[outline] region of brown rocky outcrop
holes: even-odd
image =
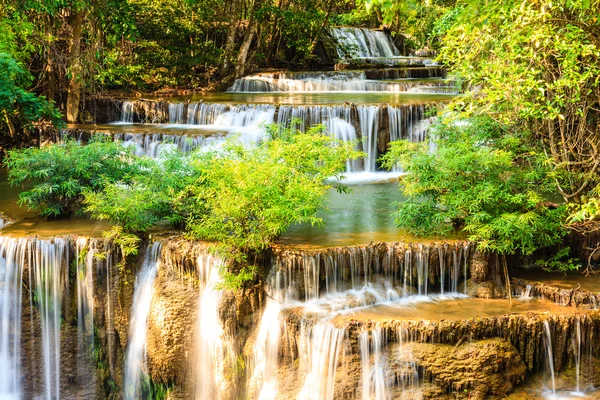
[[[490,396],[504,396],[525,379],[526,368],[517,351],[510,343],[502,339],[489,339],[480,341],[467,343],[457,346],[428,343],[409,343],[404,351],[410,353],[418,367],[423,370],[423,376],[445,392],[453,393],[457,398],[480,399],[486,399]]]

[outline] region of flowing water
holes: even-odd
[[[48,240],[41,240],[35,243],[37,250],[31,266],[35,290],[35,296],[34,300],[40,313],[43,353],[42,351],[45,389],[44,395],[48,399],[60,399],[60,380],[61,362],[60,358],[61,330],[61,303],[64,286],[61,270],[67,244],[65,240],[57,238],[52,241]]]
[[[96,264],[95,256],[98,252],[96,240],[83,238],[76,239],[76,250],[75,254],[76,270],[77,310],[77,349],[78,357],[77,374],[79,381],[78,383],[79,387],[89,387],[88,393],[94,396],[95,380],[95,376],[90,369],[94,359],[94,286],[93,277]]]
[[[552,339],[552,335],[550,327],[548,320],[544,320],[544,328],[546,336],[545,347],[546,345],[548,369],[550,371],[552,387],[552,393],[556,395],[556,385],[555,378],[554,361]]]
[[[307,371],[301,390],[298,396],[299,399],[319,399],[332,400],[334,397],[334,390],[336,371],[345,333],[345,329],[336,327],[325,319],[312,327],[303,324],[301,328],[300,337],[301,358],[300,362],[304,364]]]
[[[235,356],[226,336],[218,311],[222,296],[222,292],[218,286],[222,281],[220,269],[224,266],[224,261],[217,256],[209,253],[198,256],[197,264],[201,285],[198,310],[198,336],[196,344],[197,360],[197,371],[195,396],[196,400],[207,399],[219,399],[225,396],[227,380],[225,373],[226,362],[230,364]]]
[[[25,248],[26,240],[0,237],[0,353],[0,398],[5,399],[16,399],[21,397],[21,318],[22,296],[22,267],[25,261]]]
[[[338,55],[340,59],[353,58],[369,58],[392,57],[397,56],[400,54],[398,49],[385,32],[372,30],[363,28],[341,27],[330,29],[330,33],[337,43]]]
[[[332,74],[327,72],[299,73],[264,73],[237,79],[228,91],[239,93],[305,92],[396,92],[442,94],[458,94],[458,88],[454,86],[453,82],[444,80],[439,77],[423,78],[419,79],[405,78],[379,80],[367,78],[367,73],[363,71],[342,71]]]
[[[136,278],[133,301],[131,311],[129,337],[125,361],[123,384],[123,397],[126,399],[137,399],[149,395],[144,391],[148,389],[148,378],[146,374],[146,353],[147,321],[150,309],[153,293],[153,286],[160,262],[161,242],[154,242],[146,251],[144,262]]]
[[[536,297],[531,284],[510,306],[505,299],[483,299],[467,297],[476,249],[458,235],[442,242],[415,238],[395,227],[393,201],[402,201],[396,180],[403,175],[399,167],[384,173],[378,160],[394,141],[427,142],[434,153],[435,141],[429,138],[435,112],[459,91],[444,69],[421,57],[403,57],[387,32],[358,28],[333,28],[326,33],[337,43],[337,61],[374,66],[360,71],[263,72],[237,79],[227,93],[206,94],[160,99],[126,99],[97,120],[104,124],[68,126],[59,141],[69,136],[85,144],[92,132],[105,134],[135,149],[136,155],[157,158],[174,148],[183,152],[218,149],[228,139],[236,138],[249,147],[267,139],[265,124],[276,123],[289,127],[294,120],[302,132],[321,124],[328,135],[345,142],[352,141],[367,155],[364,160],[346,163],[346,180],[353,192],[349,195],[332,191],[326,196],[330,213],[322,213],[324,226],[294,225],[286,231],[261,272],[261,281],[238,296],[223,290],[226,261],[209,250],[168,258],[160,240],[149,244],[134,283],[131,309],[123,309],[122,273],[110,257],[119,250],[96,238],[109,226],[79,218],[49,222],[15,206],[19,189],[8,186],[4,170],[0,179],[0,230],[9,235],[83,234],[87,237],[23,238],[0,235],[0,399],[100,398],[110,385],[114,396],[130,399],[159,397],[162,384],[183,398],[208,399],[319,399],[356,398],[381,400],[395,398],[422,399],[433,382],[414,347],[415,343],[460,347],[464,336],[476,340],[504,338],[522,351],[523,360],[545,360],[553,388],[549,396],[562,396],[558,374],[567,361],[575,365],[574,396],[583,395],[587,365],[593,361],[594,319],[580,310]],[[162,311],[164,279],[193,300],[183,309],[193,315],[175,342],[169,342],[175,316]],[[150,330],[164,322],[169,357],[188,335],[194,343],[168,361],[154,359]],[[557,277],[568,289],[580,282],[580,276]],[[179,368],[176,375],[154,383],[152,377]],[[470,389],[445,387],[446,394],[459,396]],[[160,267],[160,291],[153,293]],[[595,288],[594,280],[581,284]],[[160,316],[154,321],[155,304]],[[123,369],[122,383],[116,373]]]

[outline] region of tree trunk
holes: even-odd
[[[55,75],[54,60],[53,49],[50,47],[48,51],[48,57],[46,69],[47,78],[48,82],[47,95],[48,100],[55,100],[56,94],[56,82]]]
[[[220,72],[221,76],[225,76],[229,71],[231,67],[230,64],[233,54],[235,47],[235,40],[237,32],[239,10],[238,9],[239,0],[233,0],[231,8],[231,12],[229,21],[229,25],[225,48],[223,57],[223,61]]]
[[[72,38],[69,57],[69,70],[70,76],[69,81],[67,103],[67,122],[72,123],[76,123],[78,118],[80,101],[81,95],[82,79],[81,75],[82,71],[81,52],[81,39],[84,11],[77,11],[72,17],[70,25],[72,30]]]
[[[333,8],[333,0],[330,0],[328,6],[326,13],[326,14],[322,23],[318,30],[316,31],[311,42],[311,53],[313,52],[324,29],[327,25],[329,17]]]
[[[50,100],[56,100],[56,88],[55,61],[54,46],[52,42],[47,43],[47,60],[46,71],[48,84],[47,91],[47,98]],[[54,26],[54,17],[50,15],[48,24],[50,27]]]
[[[254,12],[261,6],[262,0],[256,0],[252,9],[250,17],[249,25],[244,39],[240,48],[235,67],[235,77],[238,78],[244,75],[246,68],[246,63],[251,45],[255,35],[258,29],[258,22],[254,16]]]

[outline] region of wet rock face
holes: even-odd
[[[506,298],[506,288],[500,286],[494,281],[487,281],[479,283],[474,283],[472,279],[466,282],[467,287],[465,291],[464,284],[459,287],[459,293],[465,293],[469,296],[478,298],[491,299]]]
[[[471,278],[474,283],[480,283],[484,282],[489,279],[489,261],[490,255],[484,252],[480,251],[475,251],[471,263]]]
[[[531,296],[544,298],[555,302],[560,305],[578,307],[588,309],[597,309],[600,302],[600,294],[593,293],[589,291],[578,288],[567,289],[554,286],[545,283],[529,281],[524,279],[512,278],[513,291],[518,294],[528,293]]]
[[[412,286],[417,288],[419,294],[439,293],[443,282],[444,292],[458,291],[458,287],[468,278],[472,267],[471,259],[473,252],[471,243],[464,241],[449,243],[436,243],[420,244],[396,242],[390,243],[374,243],[362,246],[340,247],[312,250],[276,249],[273,262],[274,267],[269,277],[271,288],[283,289],[288,297],[303,300],[317,297],[325,293],[344,290],[369,282],[376,282],[383,279],[388,280],[394,287],[403,287]],[[479,263],[479,268],[484,269],[489,276],[487,258]]]
[[[168,268],[161,268],[158,272],[154,285],[153,297],[148,318],[148,328],[147,347],[149,374],[153,382],[162,384],[181,383],[185,381],[186,372],[189,361],[193,354],[193,345],[194,327],[196,322],[198,297],[197,289],[182,280],[177,279]]]
[[[415,343],[405,344],[411,353],[418,368],[422,369],[425,379],[430,380],[445,392],[452,392],[457,398],[480,399],[485,399],[489,396],[504,396],[525,379],[526,368],[517,351],[511,343],[501,339],[492,339],[468,343],[457,347],[448,345],[425,343]]]

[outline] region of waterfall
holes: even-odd
[[[403,286],[403,293],[406,297],[409,293],[408,288],[412,286],[412,251],[410,248],[406,250],[404,259],[404,263]]]
[[[462,248],[454,247],[452,253],[452,259],[453,263],[452,267],[451,284],[451,291],[456,293],[458,290],[461,265]]]
[[[275,254],[273,262],[274,267],[268,276],[270,296],[284,302],[292,300],[305,301],[313,300],[325,295],[332,295],[353,289],[355,295],[366,287],[378,291],[383,298],[396,296],[392,292],[411,296],[413,284],[420,295],[428,295],[431,291],[429,287],[430,275],[444,279],[444,291],[458,292],[459,281],[469,274],[464,268],[466,262],[467,267],[470,255],[466,252],[466,242],[459,242],[453,245],[441,243],[425,244],[407,244],[399,243],[391,243],[312,250],[282,251]],[[446,261],[451,259],[453,264],[447,265]],[[445,280],[450,274],[450,281]]]
[[[277,123],[284,126],[289,126],[292,120],[300,120],[301,123],[299,129],[303,131],[312,126],[320,124],[326,124],[335,119],[340,119],[350,124],[352,121],[352,106],[348,105],[300,105],[296,106],[286,105],[281,105],[278,110],[277,115]]]
[[[275,300],[269,299],[262,316],[255,344],[253,350],[252,361],[252,375],[250,379],[249,386],[257,389],[259,399],[264,400],[275,400],[277,397],[277,383],[275,377],[278,365],[280,339],[282,327],[280,318],[281,304]]]
[[[525,290],[522,295],[521,297],[527,299],[528,299],[532,298],[531,294],[532,286],[531,284],[527,284]]]
[[[548,366],[550,370],[551,376],[552,386],[552,390],[553,394],[556,394],[555,374],[554,369],[554,362],[552,342],[552,337],[550,328],[548,320],[543,321],[545,332],[545,336],[546,338],[545,343],[547,355]]]
[[[184,118],[185,107],[185,103],[169,103],[168,110],[169,120],[169,124],[183,124],[187,122]]]
[[[187,124],[196,125],[212,125],[218,116],[224,114],[229,105],[224,103],[206,103],[203,102],[199,103],[191,103],[188,105],[187,116]]]
[[[438,66],[429,66],[427,67],[395,68],[375,68],[364,70],[365,78],[372,80],[388,80],[411,79],[421,79],[436,78],[440,79],[446,77],[446,69]]]
[[[396,337],[398,342],[397,351],[394,355],[396,360],[401,360],[404,365],[404,367],[396,378],[403,392],[408,392],[413,393],[413,399],[421,399],[419,375],[416,361],[414,359],[411,348],[407,344],[411,341],[416,341],[414,337],[411,337],[409,330],[398,326],[395,330]]]
[[[573,340],[574,354],[575,358],[576,374],[576,392],[579,393],[581,392],[580,383],[581,356],[582,341],[581,322],[581,318],[577,317],[576,322],[575,338]]]
[[[195,398],[199,400],[204,399],[221,399],[224,395],[228,379],[225,375],[225,362],[232,362],[231,358],[235,358],[231,344],[227,342],[223,326],[219,314],[219,308],[223,292],[217,286],[222,280],[220,269],[224,267],[224,261],[217,256],[208,253],[198,256],[197,263],[201,285],[198,310],[198,332],[196,344],[197,348],[197,370]]]
[[[465,296],[468,292],[468,257],[469,253],[470,243],[466,243],[462,248],[463,256],[463,268],[464,290]]]
[[[438,252],[440,267],[440,293],[444,295],[445,279],[445,259],[444,254],[446,249],[447,250],[447,246],[443,246],[446,248],[441,247],[438,247]]]
[[[390,141],[396,141],[402,139],[408,140],[412,142],[423,142],[428,129],[431,123],[421,123],[421,121],[425,121],[426,107],[422,105],[409,105],[397,107],[389,105],[388,104],[387,109],[389,119]]]
[[[389,383],[385,378],[385,360],[382,359],[382,329],[378,326],[371,332],[372,344],[372,350],[373,362],[371,366],[371,357],[369,337],[369,331],[363,331],[359,337],[360,350],[361,354],[362,378],[362,400],[369,400],[373,399],[378,400],[386,400],[389,396]]]
[[[92,383],[96,374],[90,373],[90,369],[93,368],[94,330],[94,297],[93,278],[94,256],[97,252],[94,239],[90,241],[88,248],[88,240],[84,238],[78,238],[76,242],[76,277],[77,299],[77,326],[78,338],[77,342],[78,360],[78,383],[81,388]]]
[[[25,256],[27,243],[25,239],[17,239],[6,237],[0,237],[0,320],[1,324],[0,333],[0,379],[0,399],[18,399],[22,397],[21,384],[22,377],[21,372],[21,318],[22,296],[22,268],[25,263]]]
[[[337,43],[337,51],[340,59],[378,57],[391,57],[399,55],[399,51],[385,32],[362,28],[342,27],[330,29],[330,33]]]
[[[200,128],[199,134],[181,133],[118,133],[113,135],[114,139],[120,141],[125,145],[134,147],[136,155],[156,158],[175,148],[186,153],[195,149],[218,149],[229,135],[236,136],[246,145],[256,144],[266,139],[264,124],[276,123],[289,128],[292,121],[299,121],[298,127],[302,132],[315,125],[324,125],[326,131],[330,136],[343,141],[357,140],[359,136],[363,144],[358,146],[368,155],[363,161],[348,161],[346,173],[365,172],[373,173],[379,169],[377,161],[380,131],[386,134],[389,127],[389,141],[393,142],[404,138],[417,143],[425,140],[433,119],[424,117],[431,106],[426,104],[386,106],[374,105],[284,105],[255,104],[190,103],[184,108],[186,103],[170,103],[162,107],[160,103],[140,100],[135,102],[123,102],[122,108],[127,108],[129,114],[134,113],[134,119],[144,121],[161,121],[166,106],[169,116],[168,121],[177,122],[175,127]],[[388,138],[384,135],[382,145],[387,144]],[[164,125],[165,128],[173,128],[173,125]],[[388,122],[384,122],[387,113]],[[207,136],[204,131],[211,132]]]
[[[44,376],[45,398],[50,399],[60,399],[60,350],[61,304],[64,285],[61,273],[62,262],[66,255],[67,242],[63,239],[57,238],[53,240],[39,240],[35,242],[36,250],[33,258],[32,269],[35,283],[36,301],[40,315],[42,335]]]
[[[306,286],[305,295],[305,301],[318,298],[319,294],[320,284],[319,286],[320,270],[320,254],[318,254],[314,257],[304,257],[303,261],[304,281]]]
[[[329,134],[332,137],[343,142],[356,141],[357,137],[355,128],[349,123],[340,118],[333,118],[325,123],[326,130]],[[358,168],[358,161],[354,161],[348,160],[346,163],[346,172],[350,173],[353,172],[357,172]]]
[[[156,242],[148,246],[142,267],[139,272],[135,281],[133,302],[131,310],[129,337],[125,360],[123,387],[123,396],[126,400],[139,398],[144,396],[144,386],[147,382],[142,382],[142,379],[147,380],[148,379],[145,373],[146,355],[147,321],[150,309],[153,292],[154,281],[159,267],[160,262],[161,242]]]
[[[314,327],[307,327],[303,320],[301,328],[300,342],[302,362],[306,364],[308,369],[299,399],[312,399],[333,400],[336,372],[339,358],[343,345],[343,340],[345,336],[345,328],[338,328],[328,321],[319,321]]]
[[[165,103],[163,101],[143,100],[126,100],[121,102],[121,117],[119,121],[116,121],[117,124],[131,124],[135,122],[146,123],[160,123],[169,121],[169,107],[164,107]]]
[[[368,155],[364,160],[365,172],[375,172],[377,168],[377,152],[379,121],[379,112],[380,108],[377,106],[371,106],[359,105],[357,108],[361,130],[361,136],[363,151]]]
[[[291,92],[305,93],[314,92],[395,92],[441,94],[457,94],[458,89],[447,81],[436,79],[415,81],[411,79],[391,81],[367,79],[366,72],[344,71],[336,71],[335,74],[324,72],[280,73],[263,73],[236,79],[233,85],[229,88],[227,92],[252,93]]]
[[[121,122],[126,123],[133,123],[134,121],[134,103],[130,101],[123,101],[121,104]]]
[[[427,296],[428,292],[428,284],[429,262],[429,253],[430,247],[427,245],[419,245],[419,251],[416,258],[416,264],[418,280],[418,294]]]
[[[170,134],[127,134],[114,134],[114,140],[121,142],[125,146],[135,148],[134,153],[138,156],[144,156],[154,158],[158,158],[162,155],[174,149],[178,150],[185,153],[200,148],[210,149],[219,147],[226,140],[220,136],[209,136],[181,134],[182,135]]]

